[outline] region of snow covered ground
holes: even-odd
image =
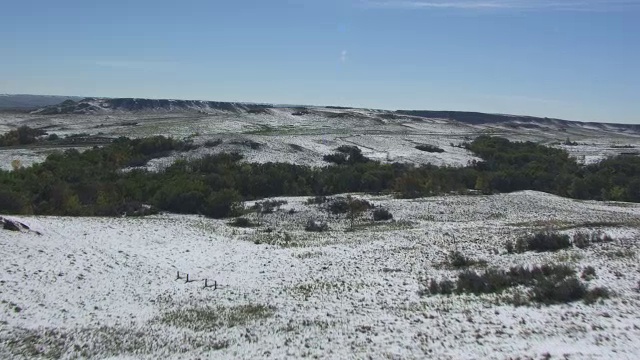
[[[484,359],[527,358],[612,359],[635,359],[640,353],[640,305],[638,255],[640,232],[640,204],[577,201],[529,191],[495,196],[448,196],[411,200],[366,196],[367,200],[391,210],[395,221],[374,225],[366,213],[351,232],[346,218],[329,214],[319,205],[308,205],[305,198],[281,198],[288,202],[272,214],[247,216],[261,226],[245,229],[230,227],[226,221],[167,214],[144,218],[96,218],[14,217],[43,234],[0,232],[0,358],[117,358],[128,359],[265,358]],[[426,278],[453,278],[457,272],[441,266],[453,249],[497,267],[565,262],[579,271],[590,265],[598,271],[590,286],[605,286],[614,293],[612,298],[589,306],[581,302],[564,305],[515,307],[502,300],[505,295],[419,296]],[[569,234],[595,226],[617,239],[613,242],[549,253],[506,254],[504,244],[526,233],[550,227]],[[309,218],[328,220],[330,232],[306,233],[303,226]],[[218,283],[218,288],[204,288],[204,278]]]
[[[86,134],[111,137],[144,137],[156,135],[170,136],[178,139],[189,138],[200,146],[209,140],[221,140],[223,144],[212,148],[205,148],[155,161],[150,168],[169,163],[179,157],[196,157],[222,151],[239,151],[251,162],[285,162],[317,166],[326,165],[321,158],[343,144],[359,146],[367,157],[385,162],[400,162],[456,166],[464,166],[475,157],[458,145],[481,134],[491,134],[506,137],[513,140],[532,141],[565,148],[571,155],[586,163],[624,152],[640,152],[640,135],[579,124],[567,129],[552,126],[518,127],[496,124],[473,125],[440,119],[431,119],[401,115],[386,111],[359,109],[307,108],[303,111],[297,108],[280,107],[257,112],[234,112],[190,113],[186,112],[116,113],[97,115],[49,115],[0,113],[0,134],[23,125],[42,129],[62,137],[75,134]],[[11,161],[18,159],[25,165],[44,160],[51,149],[35,147],[0,149],[0,169],[11,170]],[[446,151],[442,153],[421,152],[414,147],[419,144],[435,145]],[[567,138],[580,144],[579,146],[560,146]],[[241,144],[247,140],[260,144],[258,149]]]

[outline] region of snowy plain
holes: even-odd
[[[261,226],[249,229],[233,228],[225,221],[192,216],[165,214],[144,218],[110,218],[14,217],[43,234],[0,231],[0,358],[46,358],[193,359],[201,358],[451,359],[561,358],[578,359],[635,359],[640,352],[640,306],[638,254],[640,233],[640,205],[569,200],[536,191],[488,196],[445,196],[413,200],[360,196],[393,212],[394,221],[374,224],[366,213],[351,232],[346,218],[329,214],[319,205],[306,204],[306,198],[277,198],[288,202],[272,214],[248,215]],[[442,266],[448,253],[454,249],[499,268],[555,262],[567,263],[579,271],[589,265],[597,269],[597,276],[588,286],[605,286],[613,292],[612,298],[590,305],[579,302],[564,305],[516,307],[502,301],[504,295],[418,295],[427,278],[455,278],[456,271]],[[553,253],[506,254],[505,242],[547,227],[569,234],[581,230],[603,230],[616,240],[584,249],[573,248]],[[327,219],[331,231],[313,234],[303,231],[307,219]],[[218,283],[218,288],[204,288],[204,278]],[[186,272],[194,282],[185,282]]]

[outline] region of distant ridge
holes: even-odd
[[[44,95],[16,94],[0,94],[0,110],[33,110],[47,106],[55,105],[67,100],[74,100],[76,101],[82,99],[82,97],[72,96]]]
[[[630,130],[640,132],[640,125],[636,124],[603,123],[574,121],[544,117],[544,118],[529,116],[501,114],[493,114],[476,112],[454,111],[413,110],[397,110],[397,114],[429,118],[435,118],[451,120],[474,125],[491,124],[503,124],[524,127],[549,126],[564,127],[570,127],[578,125],[585,126],[589,126],[603,130],[622,129]]]
[[[14,95],[0,95],[0,110],[7,103],[17,104],[21,101],[22,107],[13,106],[14,109],[30,109],[32,114],[41,115],[72,114],[98,115],[102,114],[135,113],[169,113],[192,112],[204,114],[213,114],[218,112],[237,113],[249,113],[270,114],[270,109],[293,108],[307,108],[332,110],[367,110],[348,107],[330,106],[292,105],[280,105],[237,102],[227,102],[192,100],[152,99],[138,98],[111,98],[91,97],[83,98],[68,96]],[[435,119],[443,119],[473,125],[496,125],[513,128],[554,128],[560,131],[576,127],[589,128],[593,130],[630,132],[636,135],[640,132],[640,124],[627,124],[584,122],[551,118],[516,115],[460,111],[410,110],[389,111],[385,110],[370,110],[377,117],[387,118],[399,115]],[[47,105],[33,107],[35,103]]]
[[[258,104],[250,104],[234,102],[223,102],[192,100],[147,99],[139,98],[85,98],[78,101],[68,100],[56,105],[48,106],[33,112],[35,114],[47,115],[60,114],[102,114],[128,112],[195,112],[206,113],[218,111],[233,112],[238,112],[267,109],[273,107],[272,105]]]

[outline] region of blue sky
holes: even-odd
[[[168,98],[354,106],[394,109],[464,110],[535,115],[590,121],[640,123],[640,0],[406,0],[336,0],[206,1],[202,0],[52,1],[3,1],[0,13],[0,93],[24,93],[92,96]]]

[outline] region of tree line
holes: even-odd
[[[536,190],[579,199],[612,200],[640,202],[640,158],[632,156],[617,156],[589,166],[581,166],[564,151],[529,142],[514,142],[498,137],[481,136],[464,146],[482,159],[462,168],[428,165],[418,166],[400,163],[387,164],[366,159],[357,147],[342,147],[332,156],[326,157],[327,167],[314,167],[284,163],[259,164],[243,162],[240,153],[222,153],[192,160],[179,160],[163,170],[155,172],[135,168],[156,157],[162,157],[173,151],[185,151],[193,148],[192,143],[159,136],[141,139],[118,138],[108,145],[83,151],[69,150],[51,155],[42,163],[12,171],[0,171],[0,213],[89,216],[117,216],[123,213],[142,215],[158,211],[203,215],[216,218],[240,215],[240,201],[279,196],[320,196],[351,192],[390,193],[402,198],[413,198],[449,193],[465,194],[474,189],[486,194],[524,190]]]

